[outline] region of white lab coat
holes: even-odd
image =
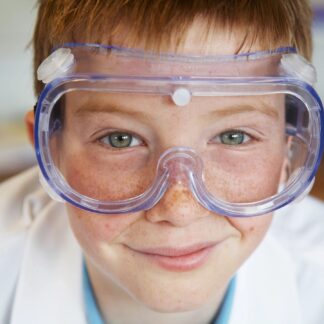
[[[81,251],[69,227],[64,206],[49,199],[38,183],[38,168],[33,168],[0,186],[0,324],[85,324],[82,289],[82,256]],[[230,324],[324,324],[324,205],[313,198],[307,197],[303,202],[285,209],[281,214],[276,216],[269,232],[264,240],[253,254],[238,271],[236,288]]]

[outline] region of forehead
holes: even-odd
[[[170,37],[170,41],[165,43],[160,46],[156,46],[158,51],[189,55],[228,55],[246,52],[252,52],[260,50],[267,50],[267,48],[262,47],[260,42],[255,39],[251,39],[247,34],[246,28],[236,26],[230,27],[213,25],[211,28],[203,18],[196,18],[189,27],[185,30],[181,39],[176,41]],[[124,47],[130,47],[150,50],[154,50],[154,48],[147,48],[146,41],[145,39],[134,39],[131,29],[125,26],[121,26],[117,33],[112,38],[112,43]],[[283,44],[279,44],[275,47],[279,47]]]
[[[136,119],[144,122],[158,122],[164,120],[180,120],[184,121],[191,120],[196,122],[200,121],[204,124],[217,121],[218,122],[235,119],[237,122],[243,119],[256,118],[259,122],[268,123],[281,123],[284,117],[284,105],[285,101],[284,96],[279,94],[273,95],[243,96],[213,97],[193,97],[190,103],[185,107],[177,107],[169,96],[137,94],[99,93],[78,91],[76,92],[71,92],[65,95],[65,103],[67,115],[78,120],[96,121],[97,119],[110,118],[113,116],[118,116],[123,119],[134,120]]]
[[[189,64],[180,60],[170,61],[144,59],[124,56],[119,57],[112,54],[104,55],[100,52],[98,54],[90,52],[85,54],[78,65],[80,71],[88,69],[95,73],[97,72],[115,75],[132,76],[180,76],[257,76],[274,75],[273,71],[277,69],[280,56],[230,64],[203,62],[203,60]],[[203,20],[196,19],[191,25],[181,43],[177,45],[170,43],[169,47],[164,49],[163,53],[180,56],[204,56],[209,57],[226,55],[230,56],[240,53],[256,52],[264,49],[256,41],[249,48],[245,33],[238,28],[231,29],[219,27],[206,34],[207,27]],[[127,94],[129,95],[95,94],[86,91],[80,96],[79,94],[66,96],[66,103],[75,107],[75,111],[81,112],[85,110],[111,111],[124,110],[142,110],[155,116],[159,110],[148,109],[149,106],[167,107],[173,104],[169,97]],[[235,106],[245,110],[252,111],[249,107],[262,107],[255,112],[264,112],[266,106],[271,111],[283,108],[283,96],[273,96],[262,96],[235,98],[223,98],[215,100],[215,98],[194,98],[192,106],[204,106],[204,111],[225,108],[230,109]],[[124,27],[113,39],[113,44],[122,47],[152,53],[152,51],[145,51],[145,44],[140,42],[134,43],[132,39],[132,34]]]

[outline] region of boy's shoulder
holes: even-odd
[[[81,283],[82,255],[80,249],[69,228],[64,205],[51,200],[41,186],[38,179],[38,167],[34,167],[8,180],[0,185],[0,285],[2,293],[0,307],[0,323],[67,323],[85,323],[82,305]],[[69,320],[62,317],[69,313]],[[46,292],[46,299],[43,295],[42,291]]]
[[[294,266],[294,272],[290,274],[296,282],[304,323],[323,323],[324,313],[324,300],[324,203],[311,196],[308,196],[298,204],[294,204],[284,209],[274,217],[274,221],[270,230],[269,234],[276,239],[277,243],[286,251]]]
[[[0,235],[12,233],[19,229],[26,228],[33,221],[33,215],[35,215],[49,202],[49,198],[39,184],[38,177],[38,167],[35,166],[15,176],[0,184]]]
[[[268,234],[275,238],[282,247],[288,251],[296,265],[301,277],[305,278],[308,272],[311,280],[311,274],[317,272],[324,274],[324,203],[310,195],[300,202],[287,207],[282,210],[275,215],[272,225]],[[324,295],[324,286],[323,288],[323,297]]]
[[[231,323],[309,323],[316,324],[323,323],[324,313],[323,303],[324,299],[324,203],[310,196],[299,203],[285,208],[275,214],[273,222],[265,238],[251,256],[238,271],[237,278],[237,292],[234,301],[235,305]]]
[[[324,254],[324,202],[321,201],[311,196],[306,196],[301,202],[285,207],[275,215],[270,231],[273,235],[277,237],[291,248],[300,254],[301,251],[310,252],[315,249],[322,249]]]

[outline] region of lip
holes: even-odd
[[[208,260],[210,255],[214,249],[221,242],[213,243],[201,243],[182,248],[164,247],[149,249],[135,249],[129,248],[134,252],[139,254],[144,257],[149,261],[167,270],[172,271],[180,272],[189,271],[196,269],[204,265]]]

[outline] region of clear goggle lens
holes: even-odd
[[[35,143],[38,161],[46,184],[53,195],[84,209],[101,213],[127,213],[152,208],[171,186],[186,190],[206,208],[213,212],[228,216],[255,216],[271,212],[302,196],[313,181],[323,150],[322,142],[324,118],[322,104],[312,86],[316,79],[315,68],[299,56],[293,48],[282,48],[272,51],[220,56],[198,56],[148,53],[135,50],[95,44],[67,44],[52,53],[41,65],[38,71],[39,80],[47,84],[39,99],[36,117]]]
[[[287,94],[280,94],[215,97],[195,97],[185,111],[175,111],[170,113],[169,98],[156,95],[133,94],[86,91],[72,91],[61,96],[52,109],[49,120],[49,151],[54,167],[61,179],[76,193],[96,201],[121,201],[135,198],[150,190],[162,175],[168,178],[168,185],[178,185],[190,187],[202,186],[210,196],[225,203],[256,203],[274,196],[300,178],[309,157],[309,141],[311,134],[309,126],[310,117],[305,106],[297,97]],[[190,147],[197,157],[187,159],[175,158],[170,162],[160,156],[171,147]]]

